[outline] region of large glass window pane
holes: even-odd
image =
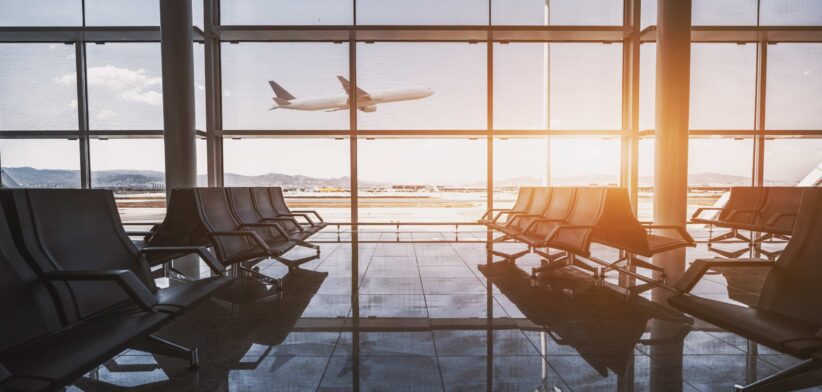
[[[795,185],[808,186],[822,186],[822,139],[777,139],[765,141],[764,175],[765,185],[778,185],[791,186]]]
[[[59,43],[49,44],[30,44],[0,44],[0,88],[3,92],[0,96],[0,130],[78,130],[77,109],[77,94],[75,52],[74,46]]]
[[[0,187],[5,188],[77,188],[81,185],[79,168],[80,164],[78,142],[74,140],[20,139],[0,139],[0,168],[2,172],[0,178]]]
[[[82,25],[82,0],[0,0],[0,26],[78,26]]]
[[[486,207],[486,140],[418,139],[379,139],[375,140],[360,140],[358,145],[359,217],[360,222],[435,222],[439,221],[472,222],[482,215]]]
[[[720,25],[724,26],[739,25],[745,25],[752,26],[757,24],[757,7],[758,0],[693,0],[692,7],[692,25]]]
[[[163,129],[162,84],[160,43],[108,43],[104,45],[86,44],[87,56],[89,119],[90,128],[94,130],[140,130]]]
[[[357,0],[357,24],[362,25],[484,25],[488,23],[488,0],[417,0],[413,1],[401,0]]]
[[[691,139],[689,145],[689,167],[688,182],[689,186],[688,209],[688,217],[699,207],[713,206],[721,196],[733,186],[752,186],[753,148],[753,139],[721,139],[709,138],[707,139]]]
[[[349,112],[347,108],[347,95],[340,78],[348,79],[348,45],[329,43],[242,43],[238,44],[222,44],[222,83],[223,125],[225,129],[257,130],[262,129],[290,130],[309,129],[317,130],[328,129],[349,129]],[[271,84],[272,80],[278,86],[279,96]]]
[[[195,115],[196,129],[206,131],[206,112],[205,103],[206,99],[205,76],[205,61],[204,44],[195,42],[193,45],[194,71],[195,103]]]
[[[639,127],[642,131],[655,129],[655,114],[656,64],[656,43],[643,43],[640,48],[640,75],[639,98],[640,103],[639,112]]]
[[[548,157],[549,147],[549,141],[547,137],[538,138],[494,139],[493,153],[494,203],[494,208],[510,208],[514,203],[517,197],[518,189],[523,186],[544,186],[548,184],[549,161]]]
[[[329,222],[350,222],[350,197],[349,140],[319,139],[264,139],[249,138],[224,140],[224,180],[226,186],[282,186],[288,204],[293,207],[316,210]]]
[[[86,26],[160,26],[160,18],[159,1],[132,0],[85,0]],[[196,2],[200,0],[192,0]]]
[[[822,25],[822,3],[818,0],[761,0],[761,14],[760,25],[796,25],[817,26]]]
[[[572,138],[551,138],[550,143],[550,174],[551,180],[549,185],[556,186],[618,186],[620,181],[621,144],[620,139]]]
[[[493,24],[500,25],[621,25],[623,21],[623,1],[617,0],[492,0],[492,16]],[[550,3],[550,8],[546,6]]]
[[[642,29],[656,24],[657,12],[657,0],[641,0],[641,17],[640,24]]]
[[[358,87],[370,98],[359,98],[358,128],[362,130],[386,130],[409,129],[442,130],[453,129],[486,129],[486,102],[487,98],[486,83],[486,46],[466,43],[360,43],[357,47]]]
[[[353,23],[353,9],[352,0],[302,0],[298,1],[288,0],[222,0],[220,4],[220,22],[224,25],[349,25]]]
[[[753,129],[755,120],[756,76],[756,45],[718,44],[693,44],[691,54],[690,129]]]
[[[781,43],[768,46],[768,57],[766,103],[766,128],[774,130],[805,130],[822,129],[822,111],[819,106],[822,101],[822,44]]]
[[[640,220],[651,221],[653,220],[654,173],[655,158],[655,141],[652,137],[639,140],[638,148],[638,188],[639,194],[637,215]]]
[[[531,43],[495,44],[494,61],[494,113],[495,129],[547,129],[546,108],[550,108],[550,129],[571,130],[621,130],[622,46],[587,43],[557,43],[553,44]],[[550,83],[546,83],[546,75],[550,75]]]
[[[165,192],[164,159],[165,159],[163,139],[91,139],[90,144],[90,155],[92,187],[114,190],[116,200],[123,221],[134,221],[149,222],[162,221],[165,214],[166,197]]]

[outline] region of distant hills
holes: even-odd
[[[0,179],[4,188],[34,187],[76,187],[80,182],[80,173],[76,170],[59,170],[37,169],[29,167],[8,167],[0,170]],[[229,173],[225,173],[225,184],[232,186],[277,186],[303,188],[324,187],[348,187],[351,179],[346,176],[335,178],[318,178],[299,175],[290,175],[275,173],[251,176]],[[164,173],[157,171],[129,170],[107,170],[92,172],[93,185],[97,187],[138,190],[156,190],[163,189]],[[750,180],[745,177],[714,173],[694,173],[689,176],[689,183],[711,186],[725,186],[748,185]],[[583,176],[563,177],[553,179],[553,185],[590,184],[618,184],[619,178],[611,175],[587,175]],[[496,181],[497,187],[510,187],[524,185],[541,185],[541,179],[529,177],[517,177]],[[360,184],[365,187],[387,187],[392,184],[381,182],[366,182]],[[653,177],[640,177],[639,186],[653,186]],[[484,184],[453,184],[457,185],[471,185],[484,186]]]

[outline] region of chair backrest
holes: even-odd
[[[621,249],[626,249],[634,251],[648,251],[649,246],[647,233],[639,221],[634,215],[627,189],[623,188],[607,188],[605,201],[601,216],[596,224],[598,227],[592,232],[592,240],[598,242]]]
[[[732,216],[732,211],[757,211],[761,208],[766,196],[767,188],[763,187],[732,187],[728,201],[718,217],[720,221],[736,223],[752,223],[755,217],[755,213],[744,213],[738,212]]]
[[[258,212],[254,202],[253,196],[251,192],[251,188],[245,187],[233,187],[229,188],[225,188],[231,209],[235,217],[239,223],[258,223],[262,222],[262,218]],[[259,234],[264,239],[271,239],[280,237],[279,233],[271,229],[263,227],[254,227],[253,230]]]
[[[576,188],[570,187],[553,187],[551,193],[549,203],[542,216],[543,219],[552,219],[566,220],[573,209]],[[532,232],[542,236],[547,236],[553,227],[561,223],[546,223],[536,225]]]
[[[807,188],[801,201],[792,237],[784,251],[780,256],[766,279],[761,292],[758,307],[811,323],[822,327],[822,313],[819,306],[819,301],[822,295],[822,240],[822,188]]]
[[[152,291],[157,291],[150,269],[132,242],[125,233],[118,214],[113,194],[110,190],[66,189],[22,189],[5,191],[12,198],[4,198],[5,203],[13,204],[14,211],[12,231],[19,248],[25,248],[24,254],[31,263],[31,267],[40,274],[52,271],[67,271],[130,270]],[[54,287],[69,322],[88,317],[102,310],[129,300],[128,296],[118,289],[115,282],[73,282],[69,283],[55,283]]]
[[[513,211],[525,211],[528,207],[531,202],[532,197],[534,192],[535,187],[521,187],[518,192],[518,195],[514,205],[511,209]]]
[[[601,216],[606,198],[607,192],[607,188],[594,187],[579,187],[576,191],[573,210],[565,222],[569,225],[593,225],[597,223]],[[551,242],[551,247],[572,250],[587,256],[590,243],[591,229],[569,229],[560,231]]]
[[[255,205],[262,218],[276,218],[280,215],[274,207],[268,188],[260,187],[253,187],[251,190]],[[288,231],[297,229],[297,226],[293,222],[281,220],[282,221],[276,221],[282,225],[284,229]]]
[[[778,214],[795,214],[798,210],[805,187],[768,187],[767,196],[759,214],[756,217],[754,224],[757,226],[764,226],[773,218]],[[789,234],[793,229],[796,216],[784,216],[779,218],[771,225],[768,228],[783,234]]]
[[[205,235],[206,230],[199,215],[194,188],[177,188],[172,189],[165,218],[161,225],[146,240],[146,247],[181,246],[205,246],[210,245],[210,241]],[[160,264],[179,255],[155,254],[147,257],[151,266]]]
[[[545,211],[549,204],[552,190],[552,188],[548,187],[538,187],[533,190],[531,202],[525,214],[532,215],[542,215]]]
[[[11,237],[5,214],[0,209],[0,299],[0,312],[3,316],[3,320],[0,324],[0,352],[1,352],[42,336],[61,327],[57,309],[54,305],[47,290],[17,250],[15,243]]]
[[[281,187],[268,187],[269,195],[275,210],[278,214],[283,215],[291,214],[290,210],[285,202],[283,193]]]
[[[204,225],[208,232],[216,232],[241,231],[239,223],[232,213],[226,194],[225,188],[218,188],[196,188],[195,192],[198,210]],[[212,240],[219,257],[223,260],[231,256],[254,247],[253,243],[247,237],[233,236],[213,236]]]

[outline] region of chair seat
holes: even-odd
[[[658,235],[652,234],[648,234],[647,236],[649,248],[648,249],[651,253],[643,255],[649,257],[659,253],[688,246],[688,243],[678,239]],[[635,253],[642,254],[639,251]]]
[[[822,349],[822,342],[815,340],[798,340],[791,342],[786,341],[813,336],[819,330],[818,326],[772,312],[730,304],[691,295],[677,295],[668,299],[670,305],[729,331],[788,354],[806,358],[815,351]]]
[[[162,312],[149,313],[127,305],[118,309],[113,309],[88,319],[71,327],[9,350],[0,354],[0,360],[13,376],[1,385],[9,390],[22,389],[54,389],[73,381],[102,362],[114,356],[139,339],[150,334],[166,322],[170,316]],[[44,379],[51,380],[44,388]]]
[[[179,313],[196,305],[208,298],[217,290],[230,281],[230,277],[220,276],[215,276],[184,283],[174,284],[166,288],[159,290],[156,295],[158,302],[157,309]]]
[[[527,232],[516,236],[516,239],[529,245],[534,246],[541,245],[545,243],[545,235],[542,235],[531,232]]]

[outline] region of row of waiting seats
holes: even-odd
[[[317,259],[320,253],[319,246],[307,242],[308,238],[325,228],[326,224],[317,211],[291,210],[285,203],[281,187],[228,187],[224,188],[184,188],[172,190],[166,216],[163,222],[153,228],[145,240],[146,246],[153,247],[182,246],[212,246],[219,261],[226,266],[233,265],[237,267],[234,271],[243,271],[248,275],[273,283],[277,280],[263,275],[248,265],[271,257],[292,269],[302,264]],[[316,250],[315,255],[294,259],[284,258],[285,254],[297,246],[310,248]],[[177,255],[156,255],[153,260],[157,262],[167,262]]]
[[[544,265],[531,271],[533,276],[540,272],[571,265],[590,271],[599,276],[611,269],[616,269],[629,274],[634,274],[628,267],[640,267],[665,272],[662,268],[640,258],[675,249],[696,246],[684,227],[654,225],[640,222],[634,215],[626,189],[609,187],[524,187],[519,190],[517,199],[512,208],[488,210],[479,222],[503,234],[494,241],[514,240],[526,245],[527,249],[514,254],[494,251],[495,255],[513,261],[529,253],[534,253],[544,257]],[[593,242],[619,250],[621,256],[615,261],[601,260],[591,255],[590,247]],[[664,230],[676,233],[676,238],[655,234],[651,230]],[[579,259],[585,259],[605,268],[594,267]],[[551,254],[550,249],[560,251]]]
[[[5,190],[0,193],[3,208],[0,212],[0,310],[4,320],[0,325],[0,391],[58,390],[123,350],[132,348],[189,360],[192,366],[197,366],[197,350],[182,347],[152,334],[171,320],[209,298],[229,281],[223,265],[204,247],[145,247],[139,250],[124,232],[112,193],[104,190]],[[155,283],[150,256],[191,253],[199,255],[211,269],[213,276],[161,289]]]
[[[107,190],[25,189],[0,191],[0,314],[5,315],[0,327],[0,391],[56,390],[75,380],[123,350],[131,348],[189,360],[192,367],[197,366],[197,349],[182,347],[152,334],[174,318],[212,297],[231,280],[226,271],[226,265],[235,271],[245,263],[273,256],[293,269],[306,260],[286,260],[281,256],[296,245],[320,248],[305,241],[326,225],[315,211],[293,211],[287,208],[280,188],[197,188],[173,190],[166,220],[152,231],[140,248],[123,229],[112,192]],[[191,254],[199,256],[210,268],[212,276],[203,278],[177,273],[184,278],[163,289],[155,285],[156,271],[163,271],[174,260]],[[268,277],[249,270],[249,274],[262,280]]]
[[[776,237],[784,238],[792,234],[799,206],[805,187],[732,187],[727,201],[723,207],[705,207],[697,209],[690,218],[693,223],[707,224],[710,228],[717,227],[730,229],[730,232],[717,237],[710,237],[708,243],[730,240],[740,240],[750,243],[756,243]],[[758,238],[749,238],[740,234],[739,229],[764,234]],[[714,211],[712,216],[706,216],[706,212]]]
[[[677,294],[667,300],[671,305],[710,323],[783,353],[802,359],[798,364],[737,390],[791,390],[812,387],[820,382],[812,373],[822,368],[822,310],[818,301],[822,296],[822,240],[822,188],[796,188],[801,190],[800,201],[795,213],[795,221],[790,230],[791,236],[783,252],[775,261],[760,259],[704,259],[694,261],[676,285]],[[754,268],[769,269],[755,306],[746,307],[709,299],[689,293],[707,271],[715,268],[725,269],[729,272],[741,268]]]

